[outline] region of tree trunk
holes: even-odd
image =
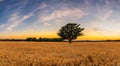
[[[71,38],[69,41],[69,44],[71,44],[72,40],[71,42]]]

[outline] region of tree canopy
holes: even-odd
[[[84,30],[84,28],[82,28],[81,29],[80,24],[74,23],[69,23],[64,26],[62,26],[58,33],[58,34],[61,38],[66,39],[69,41],[70,44],[73,39],[77,39],[78,36],[82,36],[84,34],[80,32]]]

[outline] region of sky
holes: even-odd
[[[38,37],[54,38],[58,37],[57,33],[62,26],[68,23],[76,23],[81,24],[80,26],[86,29],[82,32],[85,35],[83,36],[78,37],[78,39],[85,40],[90,40],[115,39],[120,39],[120,0],[0,0],[0,37],[1,39],[10,38],[16,38],[16,39],[20,38],[35,37],[40,38]]]

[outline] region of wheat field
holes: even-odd
[[[120,42],[74,42],[71,44],[66,43],[68,42],[0,42],[0,66],[120,66]]]

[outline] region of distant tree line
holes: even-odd
[[[73,41],[76,42],[120,42],[120,40],[80,40],[78,41]]]
[[[30,38],[22,39],[0,39],[0,41],[31,41],[44,42],[68,42],[66,41],[65,41],[61,38],[41,38],[29,37]],[[72,41],[75,42],[120,42],[119,38],[118,40],[84,40]]]
[[[0,39],[0,41],[25,41],[25,39]]]
[[[64,40],[61,38],[37,38],[39,39],[32,37],[30,37],[25,40],[27,41],[33,41],[46,42],[60,42]]]

